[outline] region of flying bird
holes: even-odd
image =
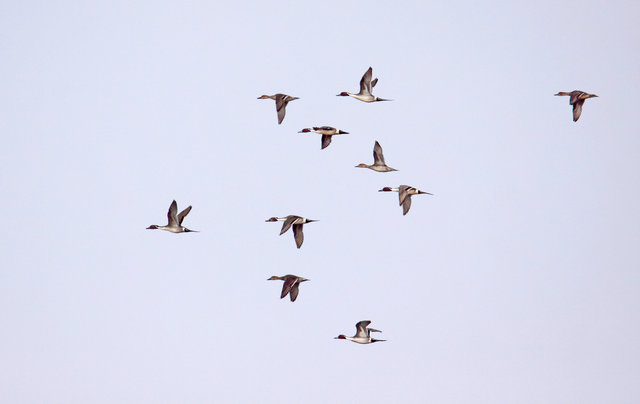
[[[189,206],[178,214],[177,213],[177,204],[174,199],[169,208],[168,213],[168,224],[165,226],[151,225],[146,229],[159,229],[168,231],[173,233],[196,232],[198,231],[192,230],[182,226],[183,219],[188,215],[192,208],[192,206]]]
[[[284,281],[284,282],[280,298],[283,298],[289,294],[291,302],[295,301],[299,293],[299,285],[303,282],[309,280],[304,278],[293,275],[287,275],[283,276],[272,276],[266,280],[280,280]]]
[[[332,136],[336,135],[345,134],[349,134],[349,132],[339,130],[333,127],[327,126],[320,126],[322,127],[305,128],[297,133],[317,133],[322,135],[321,140],[321,149],[324,149],[329,146],[332,140]]]
[[[421,191],[413,187],[406,185],[401,185],[397,188],[385,187],[379,190],[379,192],[399,192],[399,204],[403,209],[403,215],[407,214],[411,206],[411,195],[423,194],[434,195],[427,192]]]
[[[317,221],[318,220],[313,220],[294,215],[290,215],[285,217],[272,217],[264,221],[273,222],[280,221],[284,222],[281,230],[280,235],[284,234],[287,231],[293,226],[293,231],[296,244],[297,248],[300,248],[303,243],[304,238],[303,231],[303,224]]]
[[[274,95],[263,95],[257,98],[260,99],[271,99],[276,101],[276,107],[278,118],[278,124],[281,124],[285,116],[286,111],[285,109],[288,103],[300,98],[278,93]]]
[[[385,160],[383,155],[383,151],[378,141],[376,141],[374,145],[373,153],[374,161],[374,165],[368,165],[364,163],[361,163],[355,167],[364,168],[368,168],[375,171],[380,172],[384,172],[397,171],[397,170],[386,165]]]
[[[360,91],[356,94],[351,93],[347,92],[342,92],[336,96],[349,96],[364,102],[390,101],[392,100],[380,98],[372,94],[372,88],[378,83],[378,77],[372,81],[372,69],[370,66],[363,76],[360,82]]]
[[[559,92],[554,96],[570,96],[569,104],[573,106],[573,121],[576,122],[579,118],[581,114],[583,105],[586,99],[595,97],[599,97],[594,94],[590,94],[579,90],[575,90],[570,92]]]
[[[382,340],[371,338],[371,332],[380,332],[382,331],[366,327],[372,322],[367,320],[357,322],[356,327],[356,334],[352,337],[348,337],[342,334],[333,339],[344,339],[352,341],[361,344],[367,344],[377,342],[382,342],[387,340]]]

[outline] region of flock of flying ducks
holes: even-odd
[[[318,221],[295,215],[289,215],[284,217],[271,217],[265,222],[284,222],[279,235],[286,233],[292,227],[296,247],[300,248],[304,242],[303,224]],[[178,213],[177,201],[173,200],[168,211],[168,222],[167,226],[151,225],[146,229],[158,229],[175,233],[198,232],[195,230],[191,230],[182,225],[185,218],[191,210],[190,206]],[[372,81],[372,69],[370,66],[360,81],[360,89],[359,93],[342,92],[336,96],[348,96],[364,102],[392,101],[373,95],[372,90],[378,82],[377,78]],[[283,276],[272,276],[267,280],[280,280],[284,282],[280,298],[289,296],[292,303],[298,298],[300,283],[310,280],[305,278],[290,274]],[[407,185],[401,185],[397,188],[385,187],[378,192],[398,192],[400,205],[405,216],[411,207],[411,196],[421,194],[434,195]],[[382,332],[368,327],[371,321],[365,320],[356,323],[356,334],[352,337],[340,335],[334,339],[343,339],[362,344],[386,341],[370,337],[372,332]],[[586,99],[599,96],[577,90],[569,92],[558,92],[555,96],[570,96],[570,104],[573,108],[573,122],[577,121],[582,113],[582,108]],[[354,167],[361,168],[367,168],[377,172],[391,172],[397,170],[386,165],[382,148],[377,140],[373,149],[374,164],[370,165],[362,163]],[[298,133],[314,133],[321,134],[321,149],[328,147],[332,140],[332,136],[350,133],[328,126],[305,128]],[[275,100],[278,120],[278,125],[283,122],[286,112],[286,107],[289,102],[300,98],[279,93],[274,95],[262,95],[257,99],[270,99]]]

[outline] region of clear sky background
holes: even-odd
[[[5,1],[0,7],[0,115],[3,230],[0,236],[0,393],[3,403],[610,403],[637,403],[640,395],[640,101],[640,4],[636,1],[394,2],[259,2]],[[150,224],[164,224],[171,200],[194,208],[183,224],[202,233],[181,234],[144,230]],[[374,93],[393,102],[368,104],[335,95],[342,91],[357,92],[359,79],[370,65],[379,81]],[[263,221],[290,213],[321,220],[305,226],[305,244],[297,251],[291,232],[278,237],[281,225]],[[356,321],[370,319],[387,342],[364,346],[332,338],[340,334],[354,335]],[[376,192],[380,187],[407,184],[435,194],[414,197],[411,211],[403,218],[396,194]],[[279,298],[282,283],[265,279],[290,273],[309,278],[295,303]],[[556,92],[576,89],[600,95],[586,102],[580,120],[574,124],[568,97],[553,97]],[[312,125],[330,125],[350,132],[320,151],[320,135],[296,133]],[[379,140],[395,173],[378,173],[353,166],[371,162],[374,140]],[[301,98],[290,103],[283,124],[278,126],[274,102],[256,97],[281,92]]]

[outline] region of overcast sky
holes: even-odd
[[[319,2],[103,1],[4,2],[0,7],[0,181],[4,219],[0,242],[0,402],[13,403],[637,403],[640,392],[640,104],[640,6],[637,1],[417,2],[416,3],[326,1]],[[193,209],[183,224],[201,233],[178,234],[144,229],[151,224],[164,225],[171,200]],[[265,223],[266,218],[291,214],[320,220],[304,226],[305,244],[297,250],[291,232],[278,237],[281,224]],[[379,81],[374,94],[395,101],[369,104],[335,94],[357,91],[360,78],[370,65]],[[371,320],[385,342],[365,346],[332,338],[340,334],[353,335],[359,320]],[[403,217],[396,194],[376,192],[383,187],[407,184],[435,194],[414,196],[410,213]],[[279,298],[282,283],[265,279],[291,273],[307,278],[295,303]],[[580,121],[573,122],[569,99],[552,94],[578,89],[600,96],[586,101]],[[331,125],[348,132],[320,151],[320,135],[296,133],[313,125]],[[393,173],[378,173],[353,166],[371,162],[374,140],[380,141]],[[256,97],[280,92],[301,98],[288,104],[285,121],[278,126],[274,101]]]

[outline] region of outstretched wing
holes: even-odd
[[[168,226],[174,226],[178,225],[177,212],[177,203],[174,199],[170,206],[168,212]]]
[[[368,332],[367,331],[367,326],[372,322],[368,320],[363,320],[365,321],[361,321],[356,324],[356,333],[355,337],[357,338],[359,337],[368,338],[369,336]]]
[[[409,197],[409,193],[408,192],[412,187],[405,185],[400,185],[399,188],[399,205],[402,205],[407,198]]]
[[[291,292],[293,294],[292,288],[296,282],[297,279],[294,277],[286,277],[285,282],[284,280],[283,288],[281,294],[281,299]]]
[[[284,222],[281,230],[280,235],[284,234],[285,232],[289,230],[289,229],[292,225],[294,221],[300,218],[299,216],[290,215],[287,218]]]
[[[373,153],[374,161],[374,165],[386,165],[384,158],[382,149],[379,143],[376,141],[374,146]]]
[[[369,68],[365,73],[362,78],[360,82],[360,94],[371,94],[371,90],[372,86],[371,87],[372,73],[372,69],[370,66]]]
[[[192,206],[188,206],[187,208],[180,212],[177,216],[178,224],[181,225],[185,217],[188,215],[192,208]]]
[[[580,95],[584,93],[581,91],[572,91],[570,94],[570,105],[574,105],[579,99]]]
[[[276,106],[278,118],[278,124],[281,124],[285,116],[286,110],[285,111],[286,105],[287,104],[285,101],[286,95],[282,94],[276,94]]]
[[[407,196],[401,204],[403,209],[403,215],[406,215],[408,212],[411,206],[411,197],[409,196]]]
[[[303,243],[304,238],[303,231],[303,225],[301,224],[294,224],[293,227],[294,238],[296,243],[297,248],[300,248]]]
[[[324,149],[329,146],[332,140],[332,135],[322,135],[321,142],[321,149]]]
[[[573,105],[573,120],[574,122],[578,120],[581,115],[583,105],[585,100],[579,100],[574,104]]]
[[[290,291],[290,299],[293,303],[296,300],[299,293],[299,282],[297,282],[293,281],[295,282],[292,287]]]

